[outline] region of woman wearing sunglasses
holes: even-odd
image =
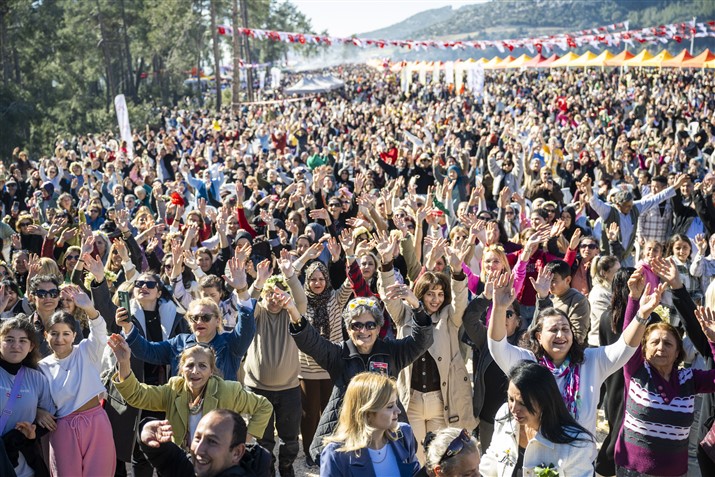
[[[555,381],[547,369],[534,362],[523,361],[509,372],[508,400],[497,413],[495,432],[490,446],[482,458],[480,465],[480,474],[485,477],[521,475],[537,475],[549,468],[562,477],[590,477],[594,475],[593,462],[597,453],[595,438],[571,416],[562,399]]]
[[[122,336],[115,334],[109,338],[108,344],[116,357],[118,364],[118,371],[112,378],[113,383],[129,404],[140,409],[165,412],[166,418],[173,428],[173,442],[188,451],[197,426],[202,416],[215,409],[228,409],[238,413],[251,415],[248,424],[248,433],[253,436],[262,436],[274,409],[266,398],[250,392],[239,383],[234,381],[226,381],[219,377],[214,350],[208,344],[197,342],[185,348],[179,356],[179,375],[171,378],[166,385],[154,386],[142,385],[133,373],[131,367],[131,350]]]
[[[409,424],[397,422],[400,411],[398,404],[397,388],[393,380],[386,375],[372,372],[363,372],[353,377],[346,390],[335,431],[325,438],[326,445],[321,454],[321,461],[320,475],[335,477],[360,475],[365,477],[384,476],[415,476],[419,470],[419,464],[416,458],[416,441]]]
[[[29,289],[30,300],[35,309],[29,319],[34,325],[38,335],[40,353],[43,358],[53,353],[44,335],[51,318],[56,311],[61,310],[60,302],[61,294],[59,277],[52,275],[36,275],[30,280]],[[74,344],[79,344],[83,337],[82,332],[76,334]],[[78,330],[82,329],[80,323],[76,320],[74,329]]]
[[[480,455],[476,439],[465,429],[449,427],[439,431],[435,434],[429,432],[425,441],[426,464],[420,474],[432,477],[475,477],[479,476]]]
[[[401,370],[412,363],[426,351],[433,342],[433,328],[431,320],[421,303],[412,295],[414,322],[410,335],[398,340],[383,340],[379,335],[384,317],[377,298],[356,298],[351,300],[343,312],[343,318],[349,339],[339,343],[334,343],[324,338],[320,334],[299,312],[297,308],[289,303],[287,307],[291,320],[290,330],[300,351],[314,358],[317,364],[327,371],[334,383],[333,390],[328,404],[321,416],[317,431],[310,447],[311,456],[316,462],[323,446],[323,438],[334,431],[337,424],[337,414],[342,404],[347,386],[357,374],[367,371],[378,372],[396,379]]]

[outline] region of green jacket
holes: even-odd
[[[171,424],[173,431],[173,442],[180,446],[184,446],[189,424],[189,406],[190,392],[186,389],[183,377],[172,377],[166,385],[154,386],[140,383],[132,372],[124,381],[119,382],[117,372],[112,379],[117,389],[129,405],[140,409],[166,412],[166,418]],[[202,411],[202,416],[212,410],[219,409],[228,409],[241,414],[245,413],[251,416],[248,425],[248,433],[254,436],[262,437],[274,409],[271,404],[265,397],[257,395],[245,389],[240,383],[232,381],[224,381],[221,377],[211,376],[207,384]]]

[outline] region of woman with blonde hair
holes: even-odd
[[[354,475],[351,469],[360,467],[365,470],[364,476],[391,475],[416,475],[420,467],[416,457],[416,442],[409,424],[398,423],[399,408],[397,404],[397,387],[394,381],[380,373],[368,372],[355,375],[347,387],[337,426],[333,434],[323,439],[327,444],[321,454],[321,475],[340,476]]]

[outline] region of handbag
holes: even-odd
[[[4,429],[9,419],[12,414],[13,409],[24,378],[26,368],[22,365],[15,377],[14,382],[10,394],[9,399],[0,417],[0,433]]]

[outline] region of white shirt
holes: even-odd
[[[587,430],[595,435],[596,431],[597,409],[601,386],[606,378],[623,367],[633,355],[637,348],[627,346],[622,336],[618,341],[610,345],[596,348],[588,348],[584,350],[584,360],[580,367],[580,376],[578,414],[577,421]],[[490,338],[487,343],[494,360],[503,371],[507,373],[522,360],[536,361],[534,354],[528,350],[511,345],[505,338],[500,341],[495,341]],[[562,377],[555,380],[561,393],[566,385],[566,377]]]
[[[60,360],[52,354],[39,362],[39,368],[49,381],[50,391],[57,410],[56,417],[61,418],[74,412],[93,398],[103,393],[105,388],[100,378],[101,359],[108,340],[106,324],[103,318],[99,317],[90,321],[90,333],[88,338],[82,340],[79,344],[74,346],[70,355]]]

